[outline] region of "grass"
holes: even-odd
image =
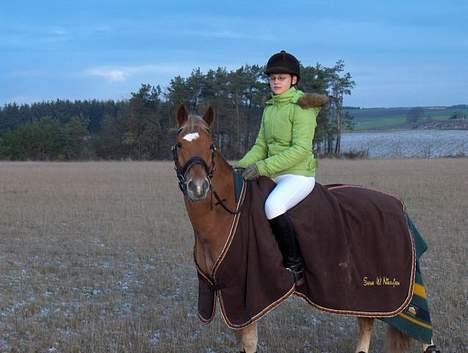
[[[178,352],[238,352],[233,336],[218,317],[210,326],[203,326],[196,316],[197,282],[192,257],[193,236],[171,164],[167,162],[11,163],[2,162],[0,170],[0,352],[60,352],[67,353],[90,352]],[[430,247],[422,262],[435,328],[435,339],[445,352],[466,352],[467,283],[466,256],[468,193],[468,159],[441,159],[437,160],[358,160],[322,160],[317,178],[322,183],[356,183],[401,195]],[[294,297],[260,321],[260,352],[349,352],[354,349],[355,329],[354,319],[322,313]],[[382,352],[383,324],[378,324],[371,351]],[[419,347],[413,346],[411,351],[420,352]]]
[[[406,125],[407,123],[406,117],[402,116],[386,116],[388,117],[376,118],[366,118],[360,119],[355,121],[354,131],[377,130],[390,129],[394,128],[398,128]]]

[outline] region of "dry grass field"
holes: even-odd
[[[170,162],[10,163],[2,162],[0,166],[0,352],[50,352],[79,353],[128,352],[221,353],[238,351],[234,337],[219,318],[206,327],[197,319],[197,281],[192,259],[193,236]],[[430,247],[422,261],[422,269],[429,292],[436,341],[445,352],[467,353],[467,301],[468,279],[466,261],[468,222],[468,159],[443,159],[439,160],[362,160],[358,161],[320,160],[318,179],[321,183],[355,183],[397,194],[403,198],[414,220]],[[354,352],[355,319],[322,313],[296,298],[292,298],[261,320],[259,325],[260,345],[259,353],[324,352]],[[382,352],[384,325],[378,323],[371,352]],[[412,352],[420,352],[419,346],[412,345]]]

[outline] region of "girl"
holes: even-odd
[[[276,182],[276,186],[269,195],[265,203],[265,212],[277,240],[283,256],[283,264],[293,275],[296,282],[302,279],[304,264],[298,245],[294,228],[286,212],[300,202],[313,190],[315,183],[315,172],[317,164],[312,152],[312,143],[316,126],[316,119],[322,105],[329,101],[326,96],[314,94],[305,94],[295,87],[300,79],[300,65],[298,60],[284,50],[271,56],[266,66],[265,73],[268,77],[273,97],[266,102],[258,135],[255,144],[238,163],[239,167],[246,168],[241,175],[247,180],[253,180],[260,176],[268,176]]]

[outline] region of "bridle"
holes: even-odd
[[[182,147],[182,143],[178,142],[172,146],[171,150],[172,152],[175,169],[179,187],[185,197],[188,197],[187,189],[189,181],[187,180],[187,176],[193,166],[200,165],[205,171],[209,185],[209,189],[211,192],[211,209],[213,206],[212,196],[214,195],[217,201],[216,205],[220,205],[228,212],[234,215],[239,213],[241,210],[230,210],[225,204],[226,199],[221,199],[215,190],[212,181],[216,166],[215,163],[216,146],[212,143],[209,148],[211,153],[211,165],[209,166],[203,158],[199,156],[192,156],[182,167],[179,163],[178,152]],[[179,128],[177,134],[177,135],[184,129]],[[209,132],[209,128],[205,130]]]
[[[198,156],[194,156],[187,161],[183,166],[180,166],[178,159],[178,150],[182,148],[182,144],[179,142],[174,144],[171,149],[175,166],[176,175],[178,180],[178,184],[180,189],[185,196],[187,196],[187,189],[188,183],[187,176],[192,167],[196,165],[201,165],[207,174],[208,180],[210,184],[215,170],[215,156],[216,148],[213,143],[209,146],[211,153],[211,164],[210,168],[202,157]],[[182,130],[181,128],[177,132],[178,135]]]

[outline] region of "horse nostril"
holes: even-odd
[[[194,188],[194,184],[192,180],[189,180],[187,184],[187,188],[189,189],[193,189]]]

